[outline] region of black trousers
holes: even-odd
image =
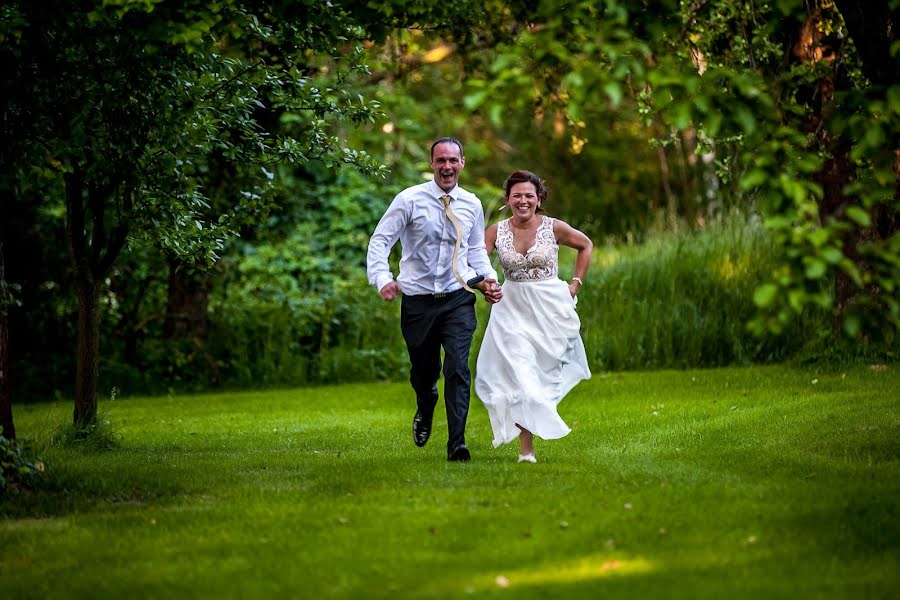
[[[401,329],[406,342],[411,362],[410,381],[416,396],[419,412],[428,417],[433,416],[438,397],[437,382],[441,372],[441,347],[444,351],[444,397],[447,414],[448,430],[448,452],[465,443],[465,429],[470,399],[470,374],[468,363],[472,340],[477,323],[474,307],[476,301],[475,294],[460,289],[442,296],[403,296],[401,307]]]

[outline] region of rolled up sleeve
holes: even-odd
[[[408,205],[399,194],[394,199],[377,225],[369,241],[367,255],[367,281],[379,291],[394,279],[390,269],[388,259],[391,249],[398,240],[409,219]]]

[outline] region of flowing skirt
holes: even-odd
[[[580,320],[575,310],[575,300],[570,296],[567,283],[558,279],[524,282],[506,281],[503,285],[503,299],[493,306],[477,360],[475,391],[488,411],[494,436],[493,447],[516,440],[520,432],[517,424],[543,439],[558,439],[568,434],[570,429],[557,413],[557,404],[579,381],[591,378],[584,346],[579,332]]]

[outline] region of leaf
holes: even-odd
[[[827,229],[822,228],[818,228],[809,233],[807,237],[814,247],[819,248],[827,242],[829,237],[829,233]]]
[[[798,289],[793,289],[788,292],[788,302],[792,309],[797,313],[801,313],[806,297],[805,291]]]
[[[887,94],[888,108],[889,106],[890,110],[896,114],[900,115],[900,85],[893,85],[888,89]]]
[[[832,247],[828,247],[823,250],[821,254],[823,259],[829,264],[834,265],[838,264],[844,257],[844,256],[840,249]]]
[[[718,135],[723,118],[721,112],[717,111],[712,111],[707,116],[704,123],[706,131],[709,135],[709,136],[714,138]]]
[[[857,337],[861,327],[860,321],[857,315],[850,315],[845,318],[843,324],[843,328],[845,332],[849,337],[853,338]]]
[[[827,270],[827,264],[822,260],[815,257],[804,257],[803,261],[805,265],[805,276],[809,279],[821,279],[825,274]]]
[[[766,218],[763,223],[764,227],[772,230],[783,229],[787,228],[791,226],[791,221],[788,217],[779,215]]]
[[[685,129],[690,125],[691,117],[691,105],[686,102],[676,102],[672,108],[672,118],[674,126],[679,129]]]
[[[472,111],[481,106],[488,96],[490,90],[484,89],[478,90],[470,94],[465,95],[463,99],[463,103],[466,109]]]
[[[735,111],[734,118],[735,120],[747,135],[751,135],[755,131],[756,125],[756,121],[753,116],[752,112],[745,107],[740,107]]]
[[[858,206],[850,206],[846,211],[846,215],[852,220],[862,227],[867,227],[871,225],[871,220],[869,214],[862,208]]]
[[[503,106],[500,104],[494,103],[496,104],[491,105],[488,112],[488,117],[492,124],[498,127],[502,125],[503,123],[502,117],[503,113]]]
[[[623,98],[623,93],[620,85],[614,81],[610,81],[603,86],[603,90],[609,99],[613,107],[616,108],[620,105]]]
[[[741,177],[740,184],[740,188],[745,191],[758,187],[767,180],[769,174],[765,171],[760,169],[755,169]]]
[[[760,308],[765,308],[771,306],[775,298],[777,291],[777,285],[770,283],[769,284],[765,284],[757,288],[754,294],[753,300],[755,305]]]

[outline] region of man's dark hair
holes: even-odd
[[[432,161],[435,147],[440,144],[445,143],[452,143],[459,147],[461,157],[464,157],[463,147],[462,143],[458,140],[454,138],[450,137],[443,137],[438,139],[432,144],[431,149],[431,157]]]

